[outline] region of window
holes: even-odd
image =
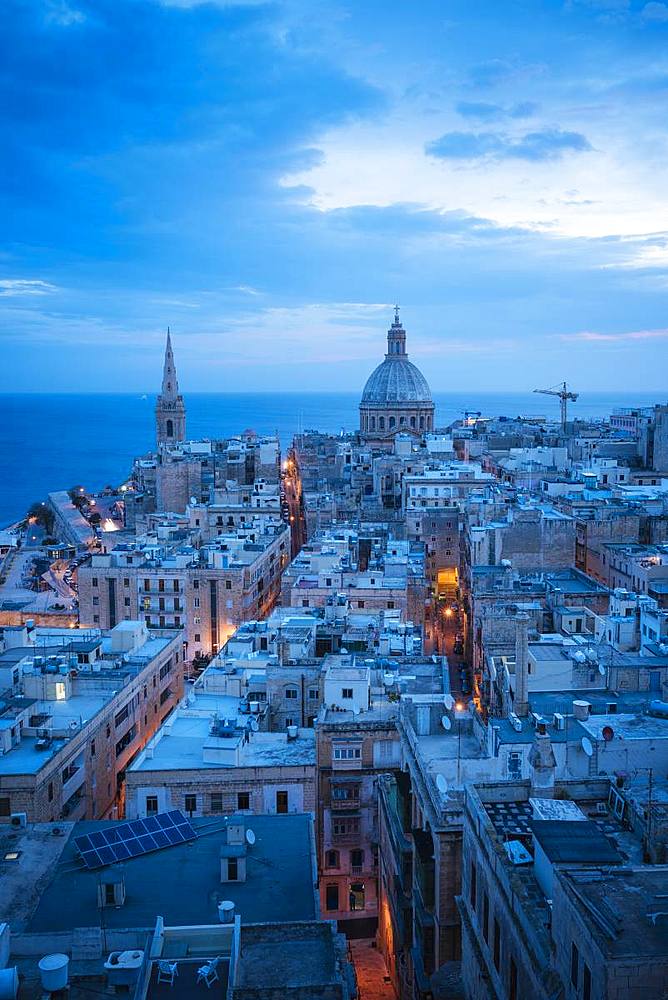
[[[298,699],[298,688],[286,688],[285,695],[286,699]]]
[[[97,577],[93,577],[91,582],[93,587],[98,587],[98,579]]]
[[[129,716],[129,702],[115,715],[114,723],[115,727],[120,726],[123,722],[127,720]]]
[[[358,609],[364,609],[365,605],[365,604],[364,600],[358,600],[358,601],[357,605]]]
[[[199,590],[199,580],[195,579],[193,582],[193,589],[197,590],[198,588]]]
[[[195,597],[193,601],[193,607],[199,609],[200,607],[200,599],[199,597]]]
[[[54,794],[53,783],[49,781],[48,788],[48,800],[49,802],[53,801]]]
[[[571,948],[571,957],[570,980],[572,984],[577,990],[579,978],[579,952],[575,943],[573,941]]]
[[[276,813],[283,814],[288,812],[288,791],[276,791]]]
[[[353,688],[342,688],[342,695],[341,693],[342,699],[352,700],[353,696]]]
[[[158,590],[160,593],[164,593],[165,587],[165,580],[163,579],[159,579],[158,584]]]
[[[339,909],[339,888],[338,884],[330,884],[326,886],[326,911],[335,911]]]
[[[482,927],[483,937],[486,943],[489,943],[489,898],[486,892],[483,892],[482,907]]]
[[[316,688],[312,688],[308,690],[308,698],[311,700],[318,700],[319,696],[319,690]]]
[[[326,866],[330,868],[339,868],[339,852],[336,850],[329,850],[326,854]]]
[[[286,717],[285,722],[286,727],[288,727],[294,725],[294,719],[291,717]]]
[[[127,588],[128,587],[130,586],[130,579],[128,578],[123,578],[123,586]]]
[[[589,968],[585,961],[583,964],[583,990],[582,994],[583,1000],[591,1000],[591,973]]]
[[[510,751],[508,759],[508,775],[509,779],[520,779],[522,772],[522,753],[519,751]]]
[[[362,869],[364,862],[364,851],[360,849],[355,849],[350,852],[350,860],[353,871],[356,869]]]
[[[501,956],[501,929],[497,918],[495,916],[494,921],[493,952],[494,965],[498,972],[500,968]]]
[[[237,795],[237,806],[238,810],[250,810],[250,792],[239,792]]]
[[[201,636],[199,633],[195,633],[194,637],[194,641],[197,643],[200,643],[201,641]]]
[[[124,600],[124,606],[126,607],[130,607],[130,599],[129,597],[125,597]]]
[[[477,869],[474,861],[471,863],[470,884],[470,904],[473,911],[476,911],[477,893]]]
[[[333,756],[334,760],[350,760],[361,759],[361,747],[335,746],[333,748]]]
[[[229,591],[230,590],[232,589],[232,584],[231,580],[226,580],[225,583],[225,589]]]
[[[387,604],[387,609],[390,610],[394,609],[395,607],[395,602],[393,601],[388,601]]]
[[[185,811],[191,816],[197,809],[197,798],[195,794],[185,794]]]
[[[345,818],[335,817],[332,823],[332,831],[334,836],[348,836],[358,834],[360,829],[360,822],[359,817],[347,817]]]
[[[223,796],[221,792],[212,792],[210,798],[210,809],[212,813],[221,813],[223,810]]]
[[[93,606],[99,606],[99,598],[98,596],[94,596],[92,600]]]
[[[238,858],[228,858],[227,868],[228,880],[231,881],[236,881],[238,878]]]
[[[146,815],[149,816],[154,815],[158,813],[158,799],[156,795],[147,795],[146,798]]]

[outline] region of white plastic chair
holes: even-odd
[[[204,982],[209,989],[213,983],[219,979],[217,967],[221,958],[217,957],[208,960],[206,964],[198,969],[197,976],[197,983]]]
[[[172,963],[163,960],[158,962],[158,976],[157,983],[166,982],[173,987],[175,978],[178,974],[178,963]]]

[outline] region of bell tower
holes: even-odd
[[[162,389],[156,403],[156,438],[158,446],[172,444],[184,441],[186,429],[186,413],[184,401],[179,392],[176,369],[172,350],[170,332],[168,327],[163,372]]]

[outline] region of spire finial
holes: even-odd
[[[395,303],[395,322],[398,323],[400,322],[399,311],[399,305]]]

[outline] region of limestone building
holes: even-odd
[[[165,353],[163,373],[162,389],[156,403],[156,438],[158,446],[184,441],[186,436],[186,413],[183,398],[179,391],[176,369],[172,350],[170,333],[168,329]]]
[[[375,446],[392,448],[394,438],[397,433],[408,433],[418,436],[434,429],[434,405],[427,381],[417,367],[409,361],[406,349],[406,333],[400,321],[397,306],[393,323],[387,333],[387,352],[384,360],[373,372],[366,383],[360,404],[360,431],[364,440]]]

